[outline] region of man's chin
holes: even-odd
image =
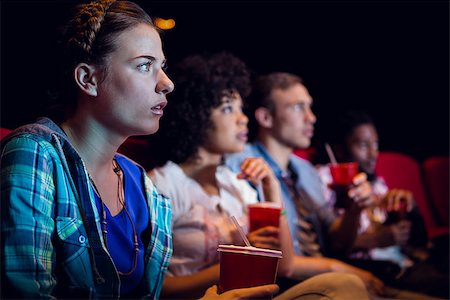
[[[311,140],[309,139],[305,139],[300,142],[296,144],[294,148],[301,149],[306,149],[310,147],[311,145]]]

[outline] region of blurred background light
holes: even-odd
[[[155,25],[159,28],[163,30],[169,30],[174,28],[175,26],[175,20],[173,19],[165,19],[157,17],[154,21],[155,21]]]

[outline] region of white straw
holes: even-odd
[[[240,226],[238,222],[234,216],[231,216],[230,218],[236,227],[241,237],[246,245],[246,246],[251,247],[251,245],[249,241],[243,231],[241,226]]]
[[[325,143],[325,147],[328,155],[332,164],[337,164],[337,161],[331,148],[329,144],[327,143]]]
[[[258,183],[259,194],[260,198],[260,202],[265,202],[265,197],[264,190],[262,185],[262,181],[259,185]]]

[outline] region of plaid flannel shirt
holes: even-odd
[[[82,160],[67,140],[65,135],[59,127],[49,119],[43,118],[36,123],[19,128],[1,141],[1,247],[2,255],[1,268],[2,298],[51,298],[61,296],[75,298],[117,298],[120,294],[120,279],[111,257],[105,247],[100,228],[100,220],[95,204],[94,196],[89,186],[87,171]],[[145,272],[139,292],[140,297],[151,298],[158,298],[172,252],[170,201],[159,193],[142,168],[142,180],[149,209],[149,217],[150,235],[145,255]]]

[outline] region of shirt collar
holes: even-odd
[[[289,171],[287,171],[282,170],[276,162],[269,153],[268,151],[263,144],[258,141],[257,141],[253,143],[253,145],[256,149],[266,161],[272,169],[275,175],[280,178],[287,178],[285,177],[291,176],[290,175]],[[289,167],[291,164],[291,158],[289,158]],[[288,167],[288,170],[292,168]]]

